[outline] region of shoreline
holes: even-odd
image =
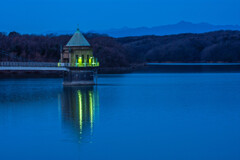
[[[228,73],[236,72],[234,73],[239,72],[240,74],[240,63],[147,63],[143,64],[136,64],[132,65],[129,67],[101,67],[97,69],[97,73],[100,74],[117,74],[138,73],[172,73],[177,72],[175,73],[194,72],[192,73],[210,72],[214,73],[215,72],[230,72]],[[11,78],[63,78],[63,71],[0,71],[0,79]]]

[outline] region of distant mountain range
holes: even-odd
[[[240,26],[238,25],[214,25],[206,23],[200,23],[196,24],[189,22],[182,21],[176,24],[166,25],[165,25],[153,27],[148,27],[130,28],[126,27],[118,29],[103,30],[97,31],[88,31],[91,32],[103,34],[106,34],[112,37],[123,37],[134,36],[153,35],[168,35],[184,33],[202,33],[220,30],[240,30]]]
[[[214,25],[206,23],[197,23],[197,24],[189,22],[183,21],[180,22],[175,24],[156,26],[157,27],[143,27],[133,28],[125,27],[116,29],[100,30],[91,30],[87,32],[92,33],[106,34],[111,37],[124,37],[135,36],[154,35],[160,35],[158,36],[166,35],[170,35],[184,33],[202,33],[214,31],[223,30],[236,30],[240,31],[240,26],[238,25]],[[60,31],[48,31],[43,33],[43,34],[47,34],[62,35],[67,34],[71,35],[76,31],[74,30],[65,30]]]

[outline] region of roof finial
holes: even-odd
[[[79,24],[77,24],[77,31],[81,31],[79,29]]]

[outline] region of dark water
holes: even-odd
[[[139,67],[141,68],[136,69],[136,72],[143,73],[150,73],[148,72],[155,73],[240,73],[240,63],[148,63],[143,67]]]
[[[99,77],[97,87],[62,88],[61,79],[36,79],[0,80],[0,159],[35,159],[81,159],[85,160],[98,159],[108,160],[117,159],[140,159],[189,160],[229,160],[240,160],[240,73],[180,73],[176,74],[136,74],[114,75],[103,75]]]

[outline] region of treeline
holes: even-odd
[[[31,61],[36,62],[34,61],[44,62],[42,61],[49,62],[56,62],[59,60],[60,56],[60,52],[61,44],[65,44],[71,36],[59,36],[49,35],[45,36],[41,35],[20,35],[19,33],[15,32],[11,32],[7,35],[3,33],[0,33],[0,55],[1,61]]]
[[[89,33],[85,35],[93,47],[95,56],[99,59],[101,66],[108,67],[115,67],[128,66],[132,64],[137,64],[149,62],[240,62],[240,31],[218,31],[216,32],[212,32],[201,34],[184,34],[164,36],[144,36],[136,37],[114,38],[103,35]],[[10,60],[19,61],[34,61],[55,62],[59,61],[61,48],[68,42],[72,35],[63,35],[59,36],[53,35],[22,35],[16,32],[12,32],[8,34],[0,33],[0,61],[6,61]]]
[[[240,62],[240,31],[218,31],[216,32],[212,32],[201,34],[184,34],[165,36],[153,36],[133,37],[121,38],[117,41],[122,44],[125,49],[129,51],[130,62],[134,63],[151,62]]]

